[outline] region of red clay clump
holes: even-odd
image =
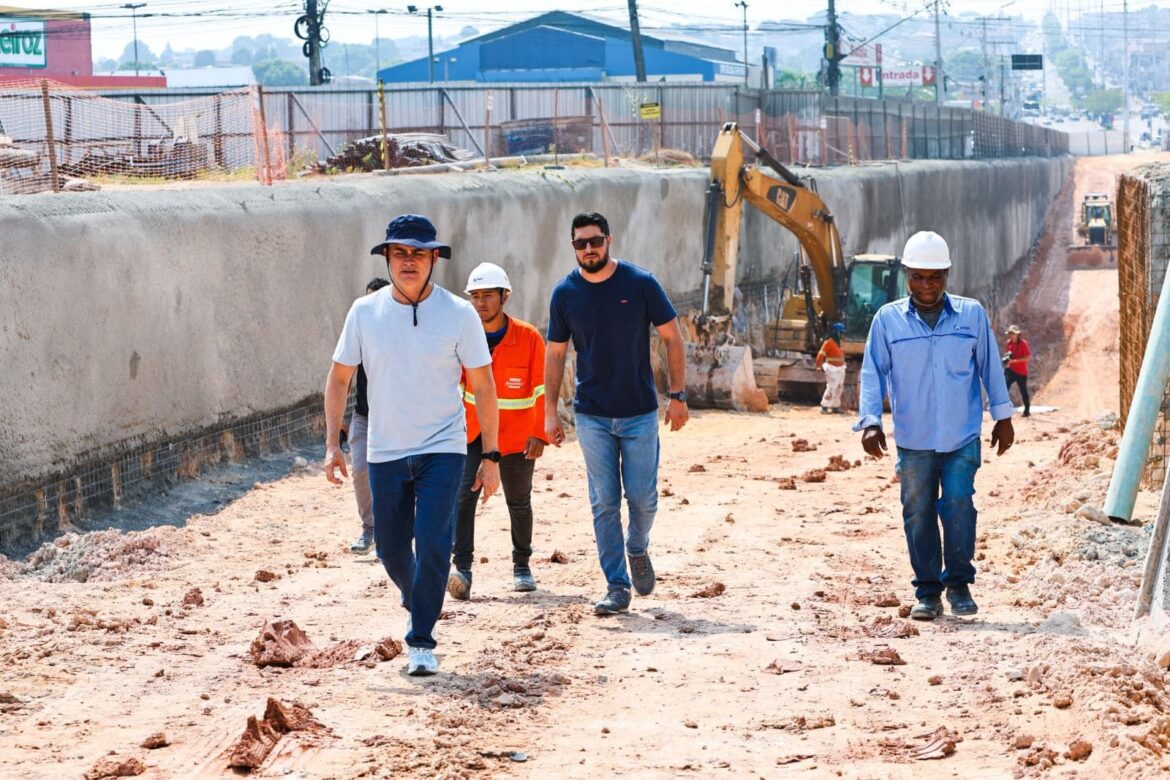
[[[257,666],[292,666],[305,657],[316,653],[317,649],[305,633],[292,620],[280,620],[265,625],[260,634],[251,644],[250,649],[252,660]]]

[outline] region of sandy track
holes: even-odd
[[[1082,418],[1116,407],[1106,338],[1080,332],[1106,330],[1117,301],[1098,294],[1112,270],[1057,273],[1042,268],[1052,308],[1078,312],[1082,323],[1059,348],[1063,361],[1036,404],[1058,397],[1062,411],[1018,422],[1018,446],[1002,459],[989,454],[977,482],[980,513],[978,618],[915,625],[897,615],[913,598],[891,461],[865,461],[813,483],[800,477],[839,456],[852,465],[863,456],[847,420],[785,405],[761,416],[699,411],[683,433],[663,435],[662,497],[652,545],[659,588],[624,617],[597,619],[588,608],[601,591],[580,454],[574,442],[539,461],[536,483],[536,594],[511,593],[506,508],[494,498],[480,519],[474,599],[448,603],[437,633],[444,673],[426,681],[405,677],[401,658],[369,666],[352,662],[321,668],[259,669],[250,662],[249,645],[269,619],[292,618],[320,648],[401,635],[403,615],[379,565],[347,554],[345,545],[357,526],[350,489],[331,487],[312,469],[257,488],[215,515],[191,517],[185,528],[65,537],[22,563],[0,565],[0,776],[79,777],[108,752],[143,760],[150,778],[227,776],[227,750],[270,696],[307,705],[328,733],[286,736],[256,774],[268,777],[419,777],[778,776],[795,770],[819,777],[1003,777],[1043,774],[1154,778],[1169,770],[1170,706],[1161,670],[1129,646],[1127,629],[1145,541],[1141,529],[1099,525],[1065,510],[1080,501],[1101,504],[1118,435]],[[953,755],[919,762],[914,750],[951,741]],[[167,733],[171,746],[147,751],[138,743],[157,730]],[[905,664],[876,664],[871,657],[889,647]],[[1093,749],[1082,763],[1069,750],[1080,739]],[[1137,514],[1150,518],[1155,497],[1142,494]],[[797,437],[816,445],[815,451],[794,452]],[[267,583],[254,579],[260,568],[280,576]],[[182,604],[196,586],[203,606]],[[781,477],[795,477],[796,491],[779,489]],[[547,561],[558,550],[568,562]]]

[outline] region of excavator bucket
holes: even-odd
[[[1066,255],[1068,268],[1096,268],[1109,266],[1116,258],[1116,246],[1099,244],[1076,244],[1068,246]]]
[[[755,412],[763,412],[768,410],[768,396],[756,384],[750,347],[737,345],[705,346],[692,342],[686,342],[686,388],[689,405],[698,408],[716,408]]]

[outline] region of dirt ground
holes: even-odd
[[[780,777],[1163,777],[1170,769],[1170,693],[1151,653],[1132,646],[1130,621],[1149,529],[1096,523],[1087,508],[1102,504],[1120,433],[1102,416],[1117,409],[1116,271],[1067,269],[1062,249],[1072,225],[1064,215],[1035,265],[1016,311],[1038,350],[1035,404],[1060,408],[1017,421],[1017,445],[1001,459],[988,452],[977,481],[980,522],[976,618],[914,623],[898,616],[913,597],[892,460],[865,461],[850,420],[784,404],[763,415],[697,411],[684,432],[663,434],[660,512],[651,538],[659,587],[624,616],[601,619],[590,613],[604,586],[594,547],[582,460],[575,442],[546,454],[536,470],[535,594],[511,593],[506,509],[497,497],[480,513],[473,601],[448,603],[437,631],[442,672],[434,678],[408,678],[402,656],[383,661],[372,648],[382,638],[401,639],[404,616],[379,564],[346,550],[358,527],[351,489],[330,487],[313,465],[254,488],[214,515],[184,517],[185,526],[66,535],[22,560],[0,563],[0,777],[99,777],[98,763],[155,778],[225,776],[232,746],[271,697],[307,708],[316,725],[284,734],[254,774],[264,777]],[[251,647],[267,622],[293,620],[319,652],[292,667],[256,666]],[[1076,190],[1101,187],[1134,158],[1080,160]],[[1151,519],[1157,496],[1143,492],[1136,514]]]

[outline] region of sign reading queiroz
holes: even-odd
[[[31,20],[0,16],[0,67],[44,68],[47,64],[46,47],[46,25],[44,21]]]

